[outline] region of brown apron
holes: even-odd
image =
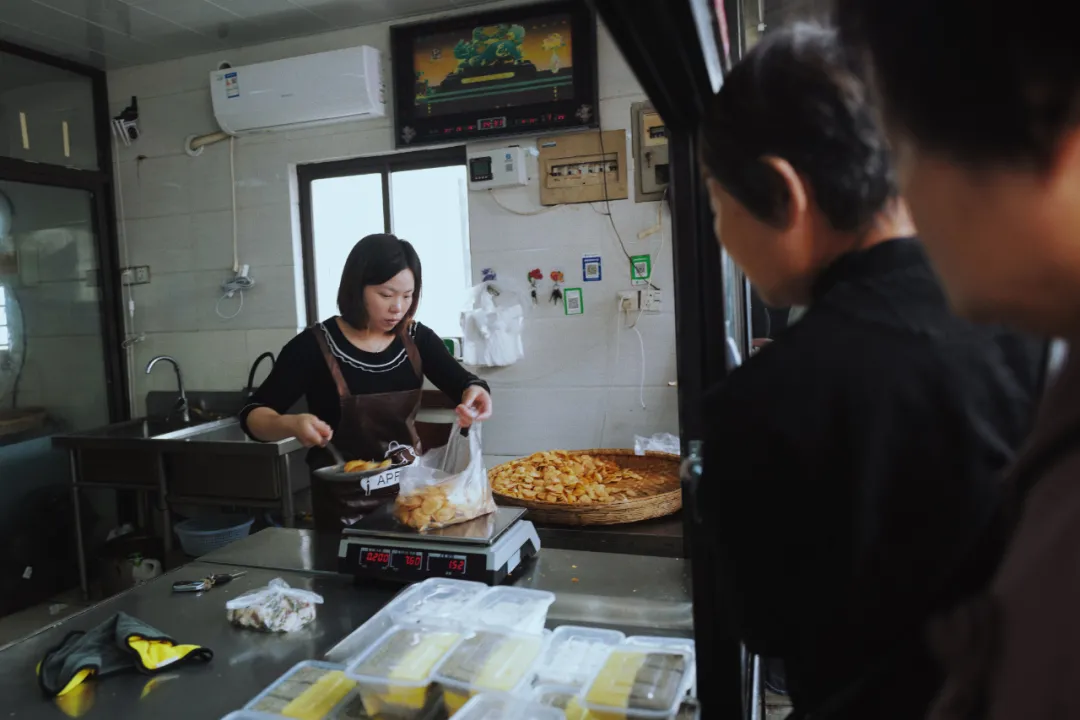
[[[414,390],[358,395],[351,394],[337,361],[330,349],[322,330],[316,326],[314,333],[337,388],[340,400],[340,419],[333,436],[334,446],[349,460],[380,461],[387,457],[392,444],[411,446],[418,457],[422,452],[421,444],[414,422],[421,403],[423,374],[419,351],[407,329],[400,330],[398,334],[404,345],[409,361],[422,385]],[[327,481],[312,475],[312,506],[316,531],[323,533],[338,533],[398,494],[398,485],[366,490],[360,482]],[[334,464],[324,451],[313,454],[309,462],[317,466]]]

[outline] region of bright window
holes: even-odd
[[[307,305],[310,322],[338,315],[336,300],[341,271],[354,244],[368,234],[390,232],[413,244],[421,260],[423,271],[423,292],[417,318],[443,338],[460,338],[460,314],[467,289],[471,286],[466,169],[464,149],[402,154],[304,166],[299,169],[302,204],[308,209],[302,215]]]
[[[8,317],[7,290],[3,285],[0,285],[0,351],[9,351],[11,348],[11,341],[9,321]]]

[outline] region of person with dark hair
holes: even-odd
[[[700,493],[714,532],[719,589],[734,630],[752,652],[782,660],[797,718],[920,718],[940,683],[924,645],[904,642],[934,608],[940,588],[947,602],[981,583],[1000,554],[1002,538],[991,534],[964,563],[954,558],[995,515],[1001,496],[998,476],[1029,429],[1041,378],[1042,344],[956,319],[950,312],[898,189],[889,147],[861,81],[832,31],[805,24],[768,34],[731,72],[702,122],[698,141],[719,240],[770,306],[807,306],[805,314],[707,395],[706,473]]]
[[[901,176],[928,250],[955,310],[968,317],[1008,323],[1022,329],[1075,342],[1080,336],[1080,44],[1076,37],[1077,3],[1048,3],[1030,12],[1019,6],[972,0],[839,0],[837,17],[842,38],[873,70],[874,83],[901,162]],[[1077,695],[1080,589],[1080,361],[1075,353],[1065,363],[1039,411],[1035,428],[1006,480],[1013,497],[1013,532],[1004,559],[991,581],[967,603],[929,624],[927,631],[948,678],[932,713],[933,718],[1080,718],[1080,700]]]
[[[310,449],[307,460],[312,469],[335,464],[325,446],[330,442],[350,460],[382,461],[403,445],[417,455],[423,452],[415,424],[425,377],[458,404],[457,417],[463,428],[489,418],[493,409],[488,385],[465,369],[453,358],[435,332],[413,320],[421,298],[422,272],[420,259],[411,244],[390,234],[369,235],[357,243],[345,262],[338,293],[339,315],[306,329],[284,347],[272,372],[239,415],[247,435],[259,441],[274,441],[294,437]],[[336,533],[398,494],[396,484],[368,491],[357,482],[327,482],[312,476],[312,506],[317,530]],[[301,398],[306,398],[308,413],[287,414]]]

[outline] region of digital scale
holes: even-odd
[[[388,503],[343,532],[338,551],[339,572],[360,578],[412,583],[435,577],[447,577],[499,585],[539,552],[539,537],[533,523],[521,519],[525,512],[523,508],[501,507],[495,512],[468,522],[422,533],[404,528],[391,514],[392,503]]]

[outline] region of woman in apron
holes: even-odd
[[[425,377],[457,403],[458,420],[466,427],[491,416],[492,404],[487,384],[463,368],[451,355],[435,332],[413,320],[421,297],[422,276],[420,259],[410,243],[388,234],[366,236],[351,251],[343,271],[338,296],[339,315],[307,328],[284,347],[272,372],[239,415],[244,429],[253,439],[270,442],[295,437],[309,449],[308,464],[313,469],[335,464],[326,446],[330,442],[349,460],[379,461],[423,453],[415,425]],[[397,485],[368,490],[358,482],[328,482],[312,476],[312,501],[316,530],[336,533],[397,495]],[[306,399],[308,412],[292,414],[288,411],[302,398]]]

